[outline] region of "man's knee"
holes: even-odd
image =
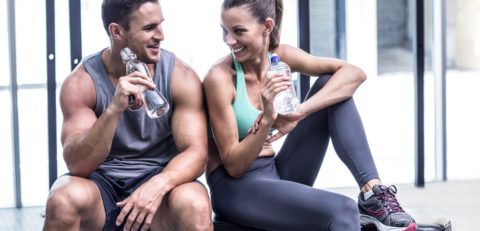
[[[173,190],[171,196],[172,196],[171,201],[178,206],[177,209],[180,210],[180,224],[190,224],[189,226],[194,230],[211,230],[212,225],[211,214],[211,207],[209,199],[207,192],[204,187],[196,183],[190,183],[190,185],[186,187],[180,186],[179,190]]]
[[[47,200],[46,212],[47,217],[52,216],[49,218],[58,218],[67,219],[71,216],[78,216],[88,205],[92,204],[92,199],[96,198],[93,194],[94,190],[87,188],[93,186],[90,184],[84,184],[77,182],[70,177],[59,179],[53,186],[50,192],[49,196]]]
[[[210,204],[208,200],[202,200],[196,199],[198,200],[191,201],[191,205],[189,206],[192,212],[192,216],[194,228],[196,230],[210,230],[211,224],[212,226],[211,215],[211,211]]]

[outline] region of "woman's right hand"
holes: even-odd
[[[277,112],[275,110],[273,106],[274,97],[280,92],[285,90],[292,84],[289,80],[289,78],[279,73],[268,76],[264,87],[262,90],[263,113],[263,117],[268,119],[275,120],[277,116]]]

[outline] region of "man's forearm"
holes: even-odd
[[[155,177],[161,182],[162,186],[162,190],[166,193],[179,185],[190,182],[201,176],[204,172],[206,167],[206,163],[207,155],[204,148],[190,148],[179,154],[174,158],[173,158],[162,172]]]

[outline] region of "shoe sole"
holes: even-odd
[[[377,231],[417,231],[417,227],[415,223],[410,223],[409,226],[405,227],[394,227],[385,225],[379,221],[375,218],[371,216],[363,214],[360,214],[360,222],[361,226],[364,226],[373,225],[376,227]]]

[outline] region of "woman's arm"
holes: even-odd
[[[311,76],[318,76],[325,73],[332,73],[333,75],[323,88],[308,100],[299,105],[298,111],[302,114],[301,117],[304,118],[312,113],[329,106],[345,100],[352,96],[361,83],[366,80],[366,75],[361,69],[345,62],[341,60],[316,57],[309,54],[300,49],[287,45],[281,45],[274,51],[278,54],[282,61],[288,64],[292,70],[292,72],[299,72]]]
[[[219,149],[222,162],[229,175],[237,178],[241,177],[251,164],[255,161],[262,149],[270,128],[274,120],[270,118],[263,118],[256,133],[249,134],[246,138],[241,141],[239,139],[236,117],[232,107],[235,97],[234,71],[230,67],[231,63],[227,58],[223,62],[218,64],[211,69],[203,81],[203,85],[206,97],[208,108],[210,122],[212,127],[216,143]]]

